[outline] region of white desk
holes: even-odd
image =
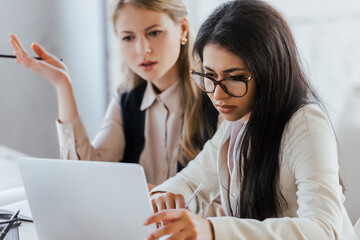
[[[27,157],[27,155],[23,153],[13,150],[7,147],[3,146],[0,145],[0,180],[1,178],[0,185],[0,191],[8,189],[10,189],[23,186],[20,174],[17,163],[17,159],[20,157]]]
[[[4,146],[0,146],[0,207],[7,210],[14,211],[21,209],[21,214],[29,216],[31,215],[29,207],[26,200],[25,192],[22,186],[23,186],[20,174],[17,163],[17,159],[20,157],[27,157],[27,155],[11,149]],[[19,227],[20,240],[38,240],[36,233],[35,228],[33,223],[23,222]]]

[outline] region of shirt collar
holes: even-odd
[[[140,109],[142,111],[143,111],[151,106],[156,99],[156,94],[154,90],[150,81],[147,81],[147,85],[145,91],[142,102]]]
[[[178,81],[161,93],[159,94],[156,93],[150,81],[147,81],[147,84],[142,102],[140,109],[142,111],[150,107],[155,101],[156,100],[160,102],[166,106],[170,111],[174,111],[180,113],[178,114],[182,114],[184,108],[180,106],[179,97],[180,92],[179,85],[179,81]]]

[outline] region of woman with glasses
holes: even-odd
[[[10,41],[14,49],[19,64],[26,66],[52,83],[57,92],[59,108],[59,118],[56,123],[58,132],[61,158],[70,159],[139,163],[144,167],[148,183],[156,185],[173,176],[200,152],[206,140],[212,136],[217,126],[218,114],[206,96],[192,84],[192,80],[188,73],[191,66],[191,55],[190,46],[192,40],[187,19],[187,8],[182,0],[151,0],[147,1],[139,0],[115,0],[111,8],[111,12],[114,28],[119,44],[124,63],[124,83],[113,98],[110,103],[101,128],[91,144],[88,138],[77,109],[69,75],[64,64],[47,52],[38,44],[33,44],[32,49],[43,61],[32,58],[24,50],[16,36],[12,35]]]
[[[236,0],[224,3],[213,12],[201,26],[195,42],[195,51],[202,61],[191,70],[195,84],[206,93],[225,120],[211,140],[206,143],[203,150],[183,171],[152,190],[152,202],[155,209],[167,205],[167,210],[160,211],[144,221],[144,225],[160,222],[164,225],[154,231],[147,239],[155,239],[170,233],[170,239],[307,239],[357,239],[343,204],[344,198],[338,175],[339,170],[336,138],[331,124],[316,94],[311,88],[301,69],[294,40],[287,24],[278,12],[265,2],[257,0]],[[228,216],[203,219],[196,214],[220,194],[224,212]],[[203,187],[192,202],[190,197],[199,185]]]

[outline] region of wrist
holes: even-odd
[[[61,95],[66,94],[68,94],[70,91],[72,94],[72,86],[69,80],[67,79],[68,80],[60,81],[55,85],[54,86],[56,90],[57,93]]]

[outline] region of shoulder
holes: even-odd
[[[292,169],[297,169],[300,165],[302,169],[305,166],[311,166],[311,169],[321,169],[325,166],[330,167],[330,165],[336,166],[337,162],[337,144],[335,134],[329,118],[323,109],[318,104],[309,104],[302,107],[292,116],[284,130],[281,146],[281,151],[287,162]]]
[[[333,128],[329,119],[325,111],[317,104],[307,104],[296,111],[291,118],[287,124],[284,130],[284,134],[291,135],[298,133],[298,134],[311,132],[314,131],[320,131],[328,133],[333,133]]]

